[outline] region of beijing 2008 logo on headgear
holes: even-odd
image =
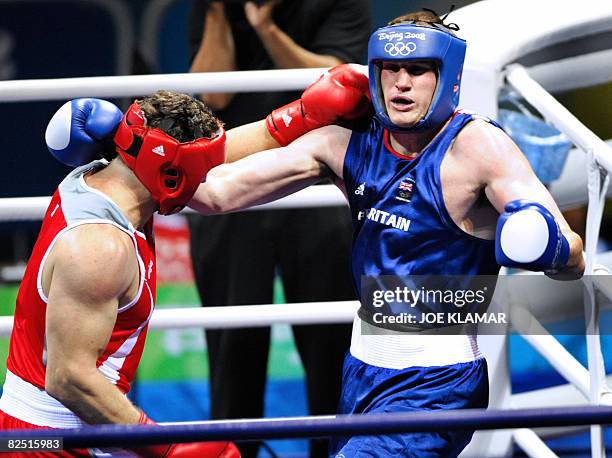
[[[416,44],[412,42],[405,43],[403,42],[396,42],[394,43],[390,42],[385,44],[384,51],[388,54],[393,57],[400,56],[404,57],[409,55],[416,50]]]

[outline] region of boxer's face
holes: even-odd
[[[413,126],[426,115],[430,105],[436,88],[437,78],[434,63],[429,61],[413,61],[407,62],[383,61],[381,69],[381,86],[383,93],[387,112],[391,122],[399,127],[409,128]]]

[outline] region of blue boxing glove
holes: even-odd
[[[497,222],[495,246],[496,259],[498,264],[508,267],[514,267],[534,271],[543,271],[550,274],[557,272],[567,264],[569,257],[569,242],[563,235],[555,218],[543,205],[532,201],[522,199],[512,201],[505,206],[505,213],[501,214]]]
[[[100,158],[107,139],[112,137],[122,118],[123,114],[117,106],[110,102],[104,100],[91,98],[79,98],[65,103],[52,117],[45,132],[45,140],[48,148],[52,155],[61,162],[72,167],[83,165]]]

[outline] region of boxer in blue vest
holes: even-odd
[[[355,286],[360,293],[362,277],[433,275],[497,275],[500,265],[544,272],[551,277],[579,278],[585,269],[580,236],[572,232],[545,186],[537,178],[521,151],[496,123],[490,119],[457,109],[466,44],[435,14],[425,11],[402,16],[374,32],[370,39],[368,54],[370,92],[375,114],[366,131],[356,131],[337,126],[319,128],[293,141],[287,147],[256,154],[236,163],[217,167],[196,194],[191,206],[203,212],[228,211],[277,198],[329,176],[343,190],[349,202],[354,226],[352,268]],[[488,404],[487,364],[478,347],[476,335],[463,333],[427,336],[419,332],[403,332],[396,335],[375,332],[363,305],[354,322],[352,344],[345,361],[339,414],[359,414],[469,408],[485,408]],[[337,438],[330,455],[337,458],[386,457],[455,457],[468,445],[474,431],[438,432]],[[293,139],[290,121],[295,112],[283,107],[268,117],[269,130],[281,145]],[[210,190],[215,188],[220,199],[210,199]]]
[[[285,195],[328,176],[343,190],[349,202],[354,226],[352,265],[355,287],[360,291],[362,277],[426,275],[497,275],[500,265],[544,272],[549,276],[579,278],[585,269],[580,236],[572,232],[545,186],[538,180],[521,151],[493,120],[457,109],[466,44],[432,12],[419,12],[400,17],[372,34],[369,44],[369,87],[375,114],[366,131],[356,131],[337,126],[323,127],[302,136],[284,148],[258,153],[236,163],[215,168],[196,194],[191,206],[203,212],[231,211]],[[359,414],[487,407],[488,401],[487,364],[478,346],[475,334],[424,335],[416,331],[377,336],[369,319],[363,305],[354,322],[352,344],[345,361],[340,414]],[[470,441],[473,431],[440,432],[348,437],[336,439],[330,456],[338,458],[385,457],[456,457]],[[285,129],[289,130],[294,112],[283,107],[270,115],[267,127],[281,145],[294,138],[283,139]]]

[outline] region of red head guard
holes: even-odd
[[[148,190],[159,205],[159,213],[164,215],[178,212],[189,202],[210,169],[225,162],[225,132],[221,126],[213,138],[201,138],[185,143],[180,142],[159,129],[145,127],[145,117],[138,103],[133,103],[123,117],[114,138],[117,151],[121,158]]]

